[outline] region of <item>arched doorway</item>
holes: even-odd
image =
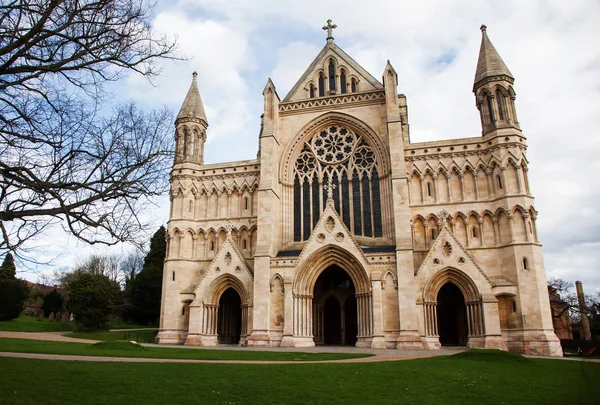
[[[468,337],[467,328],[467,321],[465,299],[460,289],[453,282],[448,282],[440,288],[437,297],[437,311],[438,325],[439,341],[442,346],[461,346],[466,345]]]
[[[242,321],[242,316],[241,299],[238,293],[233,288],[229,288],[224,291],[219,300],[217,334],[218,343],[223,344],[238,344],[240,340]]]
[[[348,273],[335,264],[327,268],[319,275],[314,288],[314,301],[317,313],[314,319],[315,342],[334,345],[347,344],[355,344],[357,340],[358,329],[356,294],[354,285]]]

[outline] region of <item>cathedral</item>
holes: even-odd
[[[337,46],[331,32],[336,27],[328,20],[326,44],[283,100],[269,78],[264,89],[264,106],[256,159],[204,165],[204,150],[208,125],[195,74],[175,123],[176,152],[171,175],[171,202],[162,290],[159,343],[206,346],[237,344],[244,346],[301,347],[344,344],[372,348],[436,350],[443,346],[495,348],[529,354],[562,356],[560,344],[553,331],[541,245],[536,228],[537,213],[528,178],[527,143],[516,115],[514,77],[492,44],[484,26],[473,88],[482,131],[468,138],[412,143],[410,139],[406,96],[398,93],[398,75],[388,60],[380,82]]]

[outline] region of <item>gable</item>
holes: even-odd
[[[383,90],[383,85],[340,48],[335,43],[331,42],[326,44],[301,77],[282,101],[285,102],[303,100],[310,98],[309,89],[312,84],[318,90],[318,78],[319,74],[323,74],[324,80],[327,80],[329,65],[330,61],[334,61],[335,72],[338,77],[344,70],[349,85],[354,78],[357,84],[357,92],[371,91],[376,90]],[[334,94],[340,94],[339,88]],[[316,90],[315,97],[318,97],[318,91]],[[330,95],[327,91],[324,96]]]
[[[242,253],[229,232],[225,241],[219,249],[204,275],[194,290],[195,298],[193,305],[198,305],[198,303],[206,298],[204,294],[213,282],[218,278],[224,275],[229,275],[239,280],[251,297],[252,296],[253,286],[253,271],[246,262]]]
[[[423,262],[415,274],[415,279],[418,286],[422,289],[429,280],[445,269],[449,268],[453,268],[461,271],[470,277],[477,286],[481,293],[489,293],[494,286],[494,282],[490,279],[468,251],[461,244],[444,222],[441,230],[431,247]],[[447,243],[449,248],[445,247]]]

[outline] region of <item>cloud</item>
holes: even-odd
[[[596,45],[600,34],[600,2],[532,1],[504,1],[500,9],[495,2],[449,1],[441,0],[424,2],[371,0],[366,7],[340,0],[292,2],[269,0],[184,0],[174,4],[160,1],[155,28],[178,36],[182,52],[189,60],[164,64],[164,72],[153,87],[140,78],[130,76],[119,95],[120,99],[134,99],[149,107],[165,104],[178,111],[189,86],[192,71],[198,71],[200,89],[209,119],[208,140],[205,153],[207,163],[255,158],[263,99],[261,93],[268,76],[272,77],[280,97],[284,97],[325,43],[325,34],[321,29],[328,17],[339,26],[333,33],[337,44],[379,80],[388,58],[399,73],[399,91],[407,95],[412,142],[464,137],[478,137],[481,130],[472,88],[481,36],[479,26],[485,22],[492,41],[515,77],[517,114],[528,143],[529,178],[539,216],[538,227],[540,239],[545,245],[545,263],[548,274],[583,281],[587,291],[600,290],[600,280],[595,275],[600,259],[597,236],[600,223],[600,189],[597,185],[597,175],[600,171],[600,138],[596,135],[600,126],[600,48]]]

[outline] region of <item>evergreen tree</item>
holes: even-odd
[[[62,295],[55,289],[43,296],[43,303],[42,307],[44,311],[44,316],[48,316],[51,312],[55,312],[62,311],[63,307],[64,299]]]
[[[13,257],[11,253],[7,253],[2,264],[0,268],[0,279],[7,280],[11,280],[15,279],[16,273],[16,268]]]
[[[160,314],[160,306],[162,287],[163,266],[166,254],[166,230],[162,225],[153,236],[150,242],[150,249],[144,260],[143,268],[128,284],[128,290],[125,295],[129,298],[128,312],[127,316],[139,324],[151,324],[157,322]]]
[[[23,304],[28,295],[28,290],[26,284],[21,280],[16,279],[16,268],[13,257],[11,253],[7,253],[0,269],[0,321],[5,321],[18,317],[23,308]]]

